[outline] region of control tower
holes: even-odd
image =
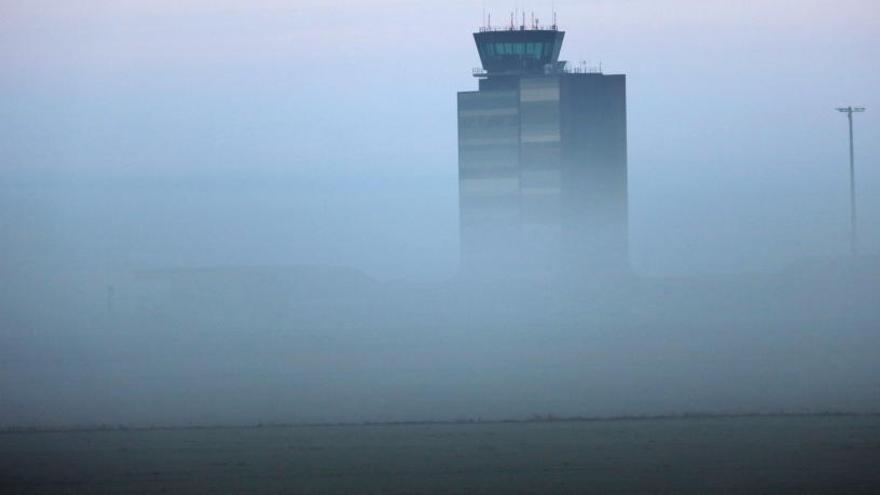
[[[459,185],[462,269],[467,274],[499,270],[510,273],[623,271],[627,269],[627,148],[625,75],[605,75],[600,70],[584,66],[572,67],[559,59],[565,33],[554,26],[542,27],[536,24],[497,28],[486,26],[473,34],[482,65],[473,72],[479,83],[479,90],[458,93]]]

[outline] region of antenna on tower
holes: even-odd
[[[552,7],[552,11],[553,19],[552,28],[553,30],[557,30],[557,13],[555,7],[555,2],[553,2]]]

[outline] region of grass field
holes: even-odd
[[[880,481],[880,416],[784,416],[776,417],[724,417],[504,423],[262,427],[4,433],[0,437],[0,492],[7,493],[585,493],[663,492],[668,493],[879,493]]]

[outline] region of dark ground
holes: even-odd
[[[0,434],[0,493],[543,493],[879,493],[880,485],[880,416],[851,416],[722,417],[504,423],[220,428],[46,432],[15,432]]]

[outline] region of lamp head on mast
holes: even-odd
[[[836,110],[843,113],[859,113],[864,112],[867,110],[863,107],[837,107]]]

